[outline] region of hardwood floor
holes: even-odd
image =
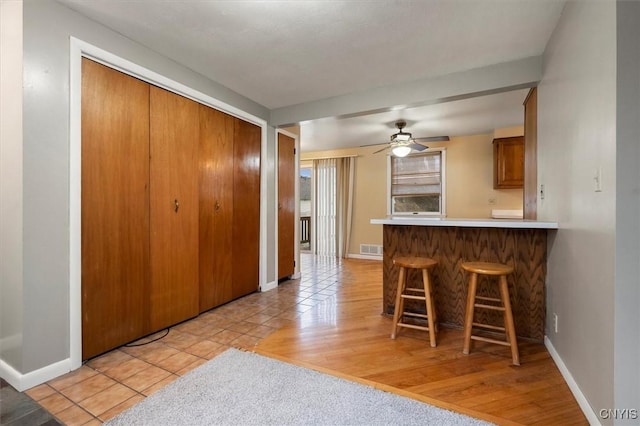
[[[287,325],[260,341],[255,349],[257,353],[350,379],[499,424],[561,425],[589,424],[543,344],[519,341],[521,367],[512,366],[509,348],[476,341],[470,355],[462,355],[462,330],[441,328],[436,349],[429,346],[428,333],[416,330],[402,330],[396,340],[390,340],[391,318],[382,314],[382,263],[349,259],[345,261],[302,255],[301,297],[310,294],[328,295],[325,299]]]
[[[573,424],[588,424],[559,372],[543,345],[520,342],[521,367],[511,366],[510,348],[477,342],[468,356],[462,354],[462,330],[440,329],[437,348],[430,348],[426,332],[403,329],[396,340],[390,340],[391,318],[382,315],[382,262],[338,259],[302,254],[302,279],[285,281],[274,290],[249,295],[204,313],[193,319],[90,360],[79,369],[28,390],[26,394],[65,425],[98,425],[108,420],[231,347],[257,352],[275,358],[335,375],[503,425],[520,424],[566,425]],[[18,407],[3,399],[3,412],[14,412]]]

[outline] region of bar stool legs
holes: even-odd
[[[404,300],[402,296],[406,282],[406,270],[404,267],[400,267],[399,272],[399,276],[396,294],[394,309],[393,326],[391,335],[391,339],[395,339],[398,332],[398,325],[400,314],[404,308]]]
[[[437,264],[437,261],[429,258],[409,257],[395,257],[393,263],[400,267],[398,283],[395,302],[393,324],[391,338],[395,339],[398,334],[399,328],[403,327],[424,330],[429,332],[430,343],[431,347],[436,347],[436,342],[437,320],[429,270]],[[422,270],[423,289],[406,287],[406,274],[408,268],[418,269]],[[425,301],[426,311],[426,315],[404,311],[404,299],[421,300]],[[403,322],[403,316],[426,319],[428,327]]]
[[[516,334],[512,310],[509,295],[507,277],[514,269],[510,266],[501,264],[484,262],[466,262],[462,264],[462,268],[469,272],[469,284],[465,316],[463,354],[469,354],[472,340],[477,340],[511,347],[512,360],[514,365],[520,365]],[[497,276],[500,294],[500,298],[477,296],[477,284],[478,274]],[[503,311],[504,327],[474,322],[475,308]],[[472,334],[473,327],[483,328],[494,331],[503,331],[507,337],[505,341]]]
[[[477,289],[477,273],[471,273],[470,275],[466,309],[465,313],[464,330],[464,337],[463,354],[468,355],[470,352],[470,347],[472,331],[472,327],[474,314],[475,297]]]
[[[517,343],[513,314],[512,312],[506,275],[502,275],[499,279],[500,291],[505,310],[504,311],[504,319],[507,339],[510,343],[513,363],[515,365],[520,365],[519,358],[519,353]]]

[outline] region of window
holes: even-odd
[[[390,156],[389,179],[389,190],[390,214],[395,215],[422,215],[445,216],[445,202],[444,198],[445,190],[445,153],[444,149],[436,149],[404,157],[398,157]]]

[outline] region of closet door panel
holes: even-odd
[[[150,202],[151,231],[150,236],[151,271],[150,314],[151,328],[155,331],[195,316],[199,313],[198,254],[198,177],[199,109],[197,103],[152,85],[150,93],[150,179],[151,183]]]
[[[295,231],[295,140],[288,136],[278,132],[278,280],[293,275],[295,255],[294,253]]]
[[[233,299],[232,284],[233,208],[234,118],[226,114],[200,104],[200,147],[199,158],[200,192],[199,247],[200,265],[200,311],[202,312],[229,301]]]
[[[82,95],[81,106],[82,128],[81,214],[82,344],[82,360],[87,359],[140,337],[149,331],[148,316],[149,266],[149,170],[148,166],[149,146],[149,85],[136,79],[87,59],[82,59]]]
[[[259,284],[259,257],[260,223],[260,163],[261,129],[257,126],[235,118],[234,151],[234,203],[233,226],[233,297],[236,298],[257,291]]]

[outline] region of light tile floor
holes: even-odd
[[[302,279],[285,281],[276,289],[262,293],[255,293],[204,313],[195,318],[170,328],[169,333],[159,340],[140,346],[124,346],[88,361],[79,369],[26,391],[28,395],[63,423],[69,425],[87,425],[100,424],[139,402],[191,370],[199,366],[231,347],[250,350],[261,340],[279,328],[291,323],[313,307],[334,296],[339,285],[339,259],[302,254],[301,260]],[[138,344],[151,341],[167,333],[162,331],[133,343]]]

